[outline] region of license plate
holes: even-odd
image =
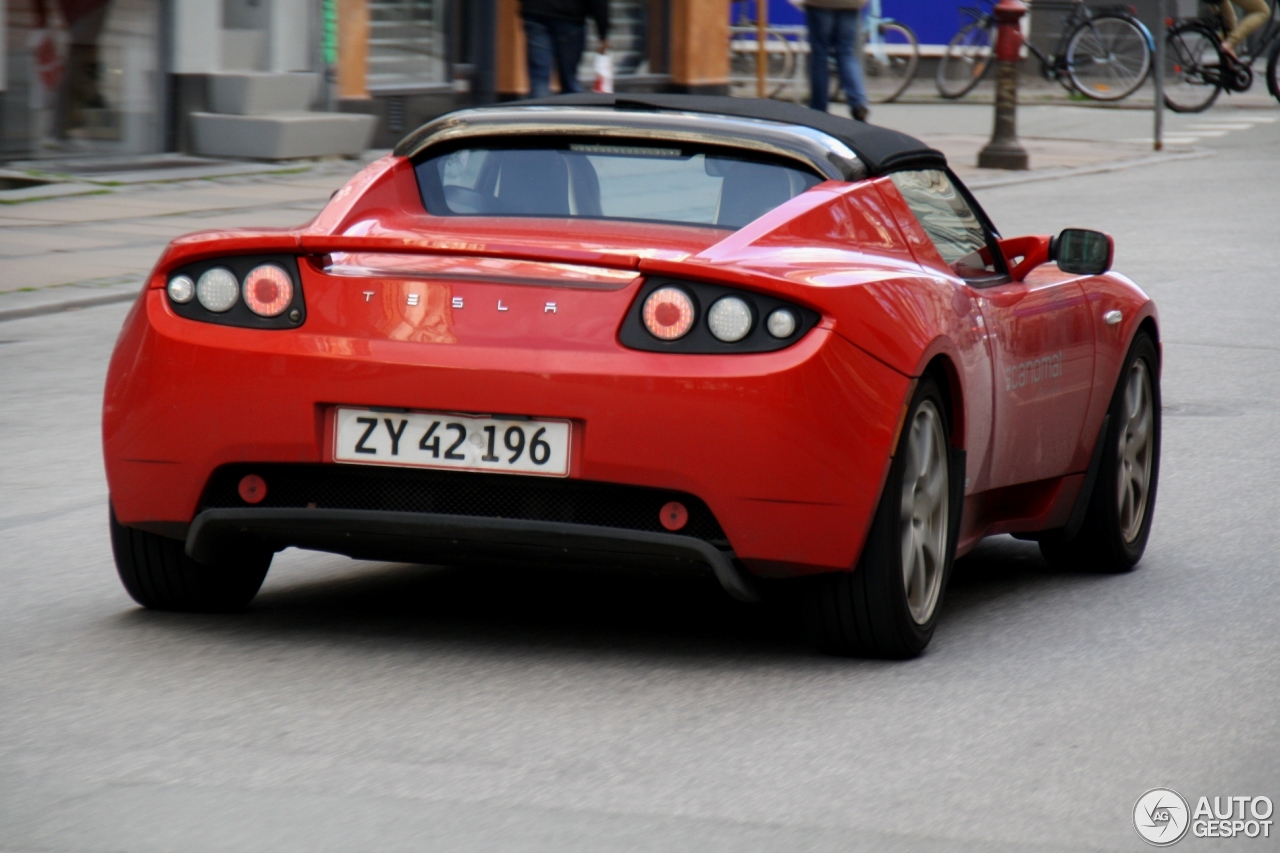
[[[395,413],[364,409],[336,408],[334,457],[337,462],[556,476],[567,476],[569,472],[570,421],[417,412]]]

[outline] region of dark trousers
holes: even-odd
[[[528,68],[532,98],[543,98],[550,95],[550,75],[553,62],[560,81],[561,93],[583,92],[577,77],[578,68],[586,44],[586,23],[541,16],[525,16],[523,20],[527,46]]]
[[[857,37],[861,10],[843,10],[806,7],[806,19],[810,49],[810,76],[811,90],[810,107],[824,112],[828,109],[829,92],[828,71],[829,55],[834,54],[839,77],[851,109],[862,108],[868,104],[860,58],[857,54]]]

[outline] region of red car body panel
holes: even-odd
[[[737,558],[758,576],[784,576],[853,569],[873,517],[913,382],[928,369],[939,369],[952,398],[953,444],[967,452],[961,551],[990,534],[1062,527],[1076,501],[1125,352],[1139,324],[1155,321],[1154,305],[1135,285],[1115,273],[1080,280],[1044,265],[1022,280],[979,289],[954,276],[887,178],[818,185],[737,231],[635,222],[428,216],[409,160],[389,155],[354,177],[312,222],[300,229],[206,232],[173,241],[124,324],[108,373],[103,424],[106,467],[114,511],[120,523],[179,535],[194,518],[212,471],[231,462],[332,462],[332,407],[342,405],[565,418],[574,422],[570,478],[681,490],[703,499],[719,521]],[[819,312],[821,320],[800,342],[774,353],[686,355],[630,350],[618,341],[619,326],[647,278],[658,274],[773,294]],[[297,254],[308,318],[297,330],[260,330],[202,323],[175,315],[163,291],[170,271],[190,261],[231,254]],[[1108,326],[1100,317],[1115,308],[1123,322]]]

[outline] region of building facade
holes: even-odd
[[[518,98],[527,92],[524,46],[518,0],[0,0],[0,157],[7,160],[83,156],[140,155],[198,149],[192,117],[214,110],[211,78],[229,75],[315,75],[318,83],[307,102],[290,101],[289,109],[373,114],[378,120],[374,145],[388,146],[419,123],[462,105]],[[610,45],[621,90],[726,91],[727,57],[706,45],[727,43],[728,0],[612,0]],[[586,76],[597,36],[593,27],[583,71]]]
[[[0,0],[0,160],[146,154],[168,151],[198,152],[194,131],[197,116],[218,112],[210,97],[213,77],[239,74],[271,88],[256,76],[293,75],[288,101],[277,99],[282,110],[364,114],[376,117],[375,147],[389,147],[411,128],[459,106],[520,98],[528,91],[519,0]],[[729,22],[754,18],[757,0],[611,0],[611,47],[618,91],[728,92],[730,76]],[[958,0],[878,0],[882,12],[914,27],[928,56],[936,56],[966,18]],[[1030,37],[1050,48],[1063,13],[1047,0],[1030,15]],[[1197,0],[1133,0],[1143,20],[1153,20],[1160,7],[1184,15],[1194,14]],[[792,0],[768,0],[771,24],[801,26],[804,14]],[[587,80],[597,35],[592,25],[580,75]],[[315,86],[300,85],[298,75],[314,74]]]

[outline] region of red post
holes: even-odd
[[[1017,91],[1017,68],[1023,43],[1020,22],[1028,8],[1018,0],[1000,0],[993,9],[998,25],[995,52],[997,67],[995,106],[995,118],[992,140],[979,152],[978,164],[979,168],[996,168],[1022,170],[1029,169],[1029,157],[1017,138],[1016,125]]]
[[[996,60],[1004,62],[1018,62],[1020,58],[1020,51],[1023,41],[1020,23],[1021,18],[1027,13],[1027,7],[1018,0],[1000,0],[992,10],[998,24],[997,39],[995,50]]]

